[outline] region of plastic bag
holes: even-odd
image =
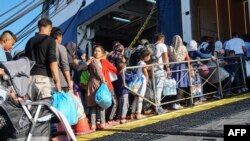
[[[244,64],[246,64],[245,68],[246,70],[246,74],[247,78],[250,78],[250,61],[246,61],[246,63]]]
[[[191,94],[195,97],[202,96],[203,92],[202,91],[202,85],[201,87],[202,83],[201,79],[199,75],[200,74],[196,74],[192,79],[191,77]]]
[[[101,107],[105,109],[109,108],[112,104],[112,97],[111,93],[108,88],[106,84],[104,83],[102,83],[98,89],[95,96],[95,102]]]
[[[112,83],[113,82],[117,80],[118,80],[118,78],[116,74],[112,72],[109,72],[109,76]]]
[[[138,93],[139,90],[143,83],[144,78],[142,76],[136,75],[135,75],[132,80],[132,81],[129,82],[128,87],[132,89],[132,91]]]
[[[64,115],[68,121],[70,125],[74,125],[76,124],[78,120],[78,116],[76,106],[72,97],[68,94],[63,91],[61,92],[54,92],[52,98],[53,96],[53,101],[52,106],[54,107]]]
[[[177,86],[176,81],[175,79],[165,79],[164,84],[163,90],[163,94],[164,96],[168,96],[177,95],[177,89],[176,84]]]
[[[89,73],[88,71],[83,71],[81,74],[79,83],[84,85],[88,85],[89,79],[90,74]]]

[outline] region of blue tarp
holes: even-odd
[[[181,7],[181,0],[157,0],[157,6],[158,16],[157,31],[164,34],[166,36],[166,40],[167,44],[171,44],[172,40],[172,38],[174,35],[178,35],[182,36],[182,26]]]

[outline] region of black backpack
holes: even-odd
[[[139,48],[141,49],[137,49],[134,51],[135,52],[131,54],[129,61],[129,66],[137,66],[139,61],[140,61],[141,57],[141,55],[142,51],[146,48]]]

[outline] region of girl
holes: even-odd
[[[121,60],[118,64],[118,68],[119,72],[118,76],[118,80],[116,84],[117,92],[119,95],[119,112],[118,116],[120,119],[120,123],[122,124],[126,122],[126,116],[128,111],[129,105],[129,91],[125,88],[123,83],[125,79],[126,82],[130,81],[132,79],[133,75],[134,74],[130,74],[126,72],[125,73],[125,78],[123,76],[123,72],[122,74],[124,68],[126,67],[126,63],[122,61]]]
[[[112,95],[112,101],[113,103],[111,111],[109,118],[108,124],[113,125],[117,125],[118,123],[114,121],[114,117],[115,117],[118,106],[118,101],[114,90],[113,85],[110,78],[110,73],[117,74],[117,70],[115,66],[114,68],[114,65],[109,62],[106,58],[106,52],[102,52],[103,54],[103,59],[101,59],[102,68],[102,72],[106,81],[108,87]]]
[[[140,88],[138,93],[142,96],[144,97],[146,90],[146,86],[148,82],[149,78],[148,74],[147,67],[143,67],[147,64],[145,62],[149,61],[150,59],[151,54],[149,50],[145,49],[146,50],[142,50],[141,56],[141,60],[138,63],[139,66],[141,66],[141,68],[138,68],[137,73],[138,76],[142,76],[143,78],[143,83]],[[135,96],[132,104],[131,118],[132,118],[133,120],[135,114],[136,118],[139,119],[143,118],[142,114],[141,113],[142,109],[142,105],[143,99],[140,97]],[[136,113],[137,113],[136,116],[135,113]]]

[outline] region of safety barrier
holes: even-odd
[[[242,63],[242,57],[230,57],[232,58],[226,57],[228,58],[220,58],[214,61],[210,59],[204,59],[194,60],[179,62],[174,62],[158,64],[151,64],[142,67],[145,67],[150,68],[148,72],[150,72],[150,78],[149,82],[151,83],[151,88],[153,92],[153,99],[146,98],[146,97],[141,95],[136,91],[129,87],[125,80],[123,80],[124,86],[135,96],[140,97],[150,104],[152,104],[155,108],[160,107],[164,105],[171,104],[178,102],[189,101],[189,106],[194,105],[194,100],[203,97],[212,97],[212,94],[218,98],[224,98],[224,93],[233,90],[241,88],[246,88],[246,83],[244,71],[243,72],[244,67]],[[161,93],[160,103],[156,100],[160,101],[157,99],[156,78],[155,71],[158,67],[163,65],[167,65],[171,67],[170,74],[177,76],[178,74],[182,74],[176,81],[177,96],[176,96],[175,100],[166,101],[167,94]],[[232,72],[229,73],[230,69],[227,70],[224,68],[228,66],[233,66],[234,70],[234,79],[241,79],[241,83],[236,85],[235,87],[232,87],[232,82],[228,82],[232,80]],[[134,66],[132,67],[126,67],[123,71],[123,76],[125,79],[125,72],[135,72],[139,68],[143,66]],[[236,59],[234,63],[225,64],[221,64],[222,60],[232,59]],[[178,87],[178,85],[184,81],[185,78],[188,83],[188,87]],[[201,93],[196,96],[193,92],[198,89],[201,88]],[[195,77],[198,77],[200,80],[199,84],[194,82]],[[175,66],[179,66],[181,65],[186,67],[174,70],[173,68],[179,68]],[[201,75],[205,71],[209,71],[208,76]],[[163,80],[168,79],[165,73],[161,76],[165,78]],[[209,70],[204,70],[204,65]],[[221,81],[222,77],[224,81]]]

